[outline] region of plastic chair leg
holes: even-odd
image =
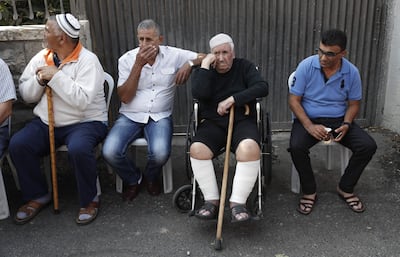
[[[163,177],[164,193],[171,193],[173,189],[173,178],[172,165],[171,158],[169,158],[167,162],[163,167]]]
[[[298,173],[294,165],[295,164],[292,164],[291,179],[291,190],[292,192],[297,194],[300,193],[300,182]]]
[[[118,193],[122,193],[123,189],[123,182],[119,175],[116,174],[115,177],[116,175],[115,179],[116,177],[116,190]]]
[[[168,159],[167,163],[163,166],[163,177],[164,193],[171,193],[173,190],[173,179],[172,164],[171,159]],[[123,182],[121,178],[116,174],[116,190],[118,193],[122,193],[123,187]]]
[[[5,189],[4,180],[3,182],[2,170],[0,166],[0,220],[8,218],[10,213],[9,214],[9,209],[7,197]],[[0,163],[1,166],[3,164],[1,163]]]

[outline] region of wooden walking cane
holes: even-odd
[[[229,165],[230,152],[232,135],[234,118],[234,105],[232,105],[230,109],[229,120],[227,140],[226,144],[225,153],[225,157],[223,175],[221,190],[221,195],[220,200],[218,217],[217,228],[215,243],[215,249],[217,250],[221,250],[222,248],[222,228],[224,212],[225,201],[226,197],[227,185]]]
[[[54,136],[54,114],[52,96],[52,90],[50,87],[46,85],[46,92],[48,107],[48,119],[49,133],[50,151],[51,167],[52,187],[53,195],[54,211],[57,215],[59,213],[58,192],[57,176],[56,163],[55,139]]]

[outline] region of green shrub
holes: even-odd
[[[31,0],[32,8],[32,12],[30,12],[29,4],[29,0],[15,0],[15,6],[17,11],[17,15],[14,14],[12,0],[0,0],[0,25],[17,25],[40,24],[45,24],[45,0]],[[64,12],[69,12],[69,1],[67,0],[62,1],[64,6],[60,6],[61,0],[47,0],[48,6],[48,14],[52,15],[60,13],[63,8]]]

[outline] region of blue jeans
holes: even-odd
[[[63,144],[67,145],[69,162],[73,169],[76,177],[80,203],[80,207],[86,207],[94,198],[97,194],[96,181],[98,177],[96,163],[95,148],[105,137],[107,133],[107,127],[103,122],[97,121],[92,121],[61,127],[56,127],[54,133],[56,148]],[[48,193],[48,188],[45,177],[40,168],[41,161],[43,157],[49,155],[49,134],[48,125],[42,122],[39,118],[35,118],[22,129],[12,136],[9,145],[9,152],[17,171],[22,193],[23,199],[27,201],[39,198]]]
[[[103,156],[107,163],[112,166],[125,183],[129,185],[134,185],[138,183],[141,177],[141,173],[134,161],[128,157],[127,152],[132,142],[138,138],[144,137],[148,143],[148,150],[147,163],[145,169],[144,175],[147,180],[152,182],[158,180],[163,166],[167,161],[170,155],[173,128],[171,116],[157,121],[150,119],[147,124],[139,123],[132,121],[121,113],[108,134],[103,146]]]

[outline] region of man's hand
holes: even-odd
[[[178,71],[175,78],[175,82],[177,85],[181,85],[185,83],[188,79],[191,73],[192,69],[192,67],[188,64],[190,63],[185,63]]]
[[[231,96],[229,97],[218,104],[217,111],[217,113],[221,116],[223,116],[229,113],[230,108],[235,102],[233,96]]]
[[[215,67],[215,64],[216,58],[214,54],[209,53],[209,55],[208,53],[204,59],[203,59],[201,64],[201,68],[210,69],[210,66]]]
[[[306,128],[306,129],[310,135],[311,135],[318,140],[322,141],[323,140],[328,140],[330,139],[330,135],[326,127],[322,125],[318,124],[313,124],[307,127]]]
[[[339,141],[346,135],[349,129],[349,126],[347,125],[341,125],[340,127],[334,130],[335,134],[334,141],[338,142]]]
[[[152,45],[142,45],[144,46],[140,46],[138,54],[137,54],[135,63],[141,66],[142,68],[145,64],[150,63],[148,64],[153,64],[157,55],[158,51],[157,47],[156,47]]]
[[[55,74],[59,71],[57,67],[55,66],[41,66],[43,67],[39,67],[36,71],[36,75],[38,80],[41,85],[45,85],[48,81],[50,81]]]

